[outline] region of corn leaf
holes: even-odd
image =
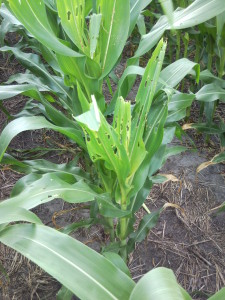
[[[130,300],[140,299],[145,300],[152,300],[156,299],[161,300],[191,300],[191,297],[183,289],[177,282],[176,278],[174,274],[170,269],[162,268],[157,268],[149,272],[141,278],[141,279],[137,284],[131,293]]]
[[[11,226],[0,232],[0,241],[6,245],[16,250],[30,259],[55,278],[78,297],[85,300],[100,299],[108,299],[117,300],[121,299],[128,300],[131,292],[135,285],[132,279],[117,268],[105,258],[93,250],[72,238],[53,229],[40,225],[19,224]]]
[[[100,32],[100,50],[102,73],[102,78],[106,76],[111,70],[117,61],[123,49],[127,39],[130,23],[130,7],[129,0],[115,0],[113,1],[97,0],[97,9],[99,14],[102,14],[102,24]],[[123,30],[120,29],[123,28]]]
[[[225,11],[224,0],[207,0],[209,1],[201,0],[196,0],[191,4],[187,8],[175,11],[173,17],[173,27],[171,27],[168,21],[166,16],[162,16],[158,21],[153,27],[149,33],[143,36],[140,43],[137,51],[135,54],[136,57],[142,56],[147,52],[154,47],[154,46],[160,39],[165,31],[165,30],[176,29],[183,29],[195,26],[204,22],[212,18]]]
[[[55,35],[49,23],[46,11],[45,4],[43,0],[36,1],[30,0],[9,0],[9,5],[16,17],[33,36],[47,47],[53,50],[58,53],[65,55],[78,57],[82,56],[82,55],[61,43],[59,39]]]
[[[9,144],[14,137],[18,134],[24,131],[29,130],[34,130],[46,128],[54,130],[59,132],[65,135],[71,139],[76,142],[81,146],[85,148],[86,147],[81,133],[80,131],[74,128],[62,127],[56,126],[48,121],[43,117],[39,117],[36,116],[32,117],[22,117],[12,121],[5,127],[0,136],[0,160],[1,160]]]

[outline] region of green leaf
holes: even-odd
[[[7,125],[2,132],[0,138],[0,162],[9,144],[14,137],[18,134],[24,131],[29,130],[34,130],[46,128],[54,130],[60,132],[79,144],[80,146],[85,148],[86,147],[82,137],[81,132],[76,129],[72,128],[65,127],[65,128],[57,126],[47,121],[44,117],[39,117],[36,116],[32,117],[22,117],[15,120],[14,120]]]
[[[0,51],[8,52],[12,52],[22,65],[29,69],[29,70],[39,78],[43,79],[42,87],[44,85],[45,88],[48,87],[48,90],[52,90],[54,93],[58,93],[63,95],[67,95],[68,98],[71,98],[67,88],[66,88],[62,79],[62,78],[55,76],[51,75],[48,71],[45,66],[42,62],[40,57],[36,54],[30,53],[25,53],[14,47],[9,47],[5,46],[5,47],[0,48]],[[36,85],[35,81],[33,84]],[[27,73],[26,76],[27,78]]]
[[[105,166],[107,170],[113,171],[116,173],[119,182],[121,186],[125,187],[125,181],[130,171],[130,164],[129,159],[124,146],[120,142],[120,138],[115,129],[111,126],[109,124],[105,118],[98,110],[97,106],[94,105],[95,101],[91,108],[91,110],[75,119],[79,122],[79,123],[83,129],[86,137],[86,141],[89,155],[93,162],[104,161]],[[96,129],[98,124],[100,124],[98,131],[94,131],[93,128]]]
[[[192,73],[192,69],[194,69],[196,73],[196,81],[198,82],[200,71],[200,66],[196,63],[192,62],[189,60],[185,58],[178,60],[171,64],[167,67],[161,71],[160,78],[163,81],[157,85],[157,91],[161,90],[164,87],[168,86],[170,87],[174,87],[182,81],[182,80],[187,74]]]
[[[99,207],[100,214],[106,217],[115,218],[121,218],[130,215],[131,212],[130,211],[126,211],[122,210],[114,204],[113,203],[111,198],[108,198],[108,200],[105,196],[105,198],[98,198],[97,200]]]
[[[204,0],[196,0],[190,5],[184,9],[180,9],[175,11],[173,17],[174,22],[173,23],[173,27],[171,27],[168,21],[166,16],[162,16],[158,21],[153,27],[149,33],[143,36],[140,43],[137,51],[135,54],[136,57],[139,57],[143,55],[153,48],[155,44],[159,41],[165,31],[165,30],[176,29],[183,29],[195,26],[208,20],[212,18],[225,11],[224,0],[208,0],[207,2]]]
[[[42,43],[47,47],[56,52],[61,54],[71,56],[78,57],[82,56],[82,55],[61,43],[59,39],[55,35],[48,21],[48,17],[47,17],[45,5],[43,0],[38,1],[28,0],[9,0],[9,5],[16,17],[24,26],[38,41]]]
[[[77,181],[82,180],[82,179],[89,183],[91,182],[90,179],[90,175],[86,172],[84,172],[81,168],[74,166],[73,161],[71,163],[65,164],[56,164],[49,161],[43,159],[31,160],[26,160],[22,162],[17,160],[13,157],[7,154],[5,154],[1,163],[9,165],[14,169],[20,172],[27,173],[27,174],[32,173],[44,174],[53,172],[64,173],[67,175],[70,175],[76,178]]]
[[[172,97],[170,101],[169,100],[168,109],[170,111],[174,111],[178,109],[190,107],[192,103],[195,98],[195,95],[191,94],[177,93],[173,95],[172,96]]]
[[[79,242],[68,236],[58,232],[56,230],[40,225],[30,225],[22,224],[8,227],[0,233],[0,241],[6,245],[14,249],[27,257],[55,278],[78,297],[85,300],[100,299],[121,299],[128,300],[129,296],[135,285],[135,283],[126,275],[105,258],[96,252]]]
[[[80,203],[87,202],[95,200],[96,197],[100,198],[104,198],[106,196],[98,194],[91,189],[85,182],[81,181],[73,183],[69,183],[65,180],[71,180],[71,176],[66,175],[61,173],[47,173],[43,175],[35,174],[31,174],[24,177],[18,181],[14,187],[10,198],[0,203],[0,207],[6,207],[12,211],[17,207],[23,208],[29,210],[41,204],[49,202],[57,198],[60,198],[70,203]]]
[[[100,32],[100,56],[101,60],[102,74],[101,78],[105,77],[111,70],[117,61],[122,52],[127,39],[130,23],[130,9],[129,0],[125,0],[121,1],[119,0],[111,1],[97,0],[98,13],[102,14],[102,24]]]
[[[222,79],[215,76],[208,70],[205,70],[200,73],[200,80],[201,80],[205,83],[210,84],[208,83],[213,83],[220,87],[225,88],[225,80]],[[193,73],[192,75],[194,75]]]
[[[89,34],[90,42],[90,56],[92,60],[93,58],[97,47],[97,43],[98,41],[100,28],[102,15],[100,14],[92,14],[90,18]]]
[[[129,36],[133,30],[135,26],[139,16],[142,10],[152,2],[152,0],[130,0],[130,21]]]
[[[225,89],[224,89],[219,86],[215,84],[207,84],[209,85],[204,85],[196,94],[195,96],[198,101],[207,102],[212,102],[218,100],[225,102]]]
[[[34,223],[38,224],[42,224],[41,220],[33,213],[23,208],[17,207],[14,208],[6,206],[1,206],[0,204],[0,224],[8,223],[13,222],[22,221]]]
[[[225,288],[222,288],[221,290],[217,292],[217,293],[208,299],[209,300],[220,300],[224,299],[225,295]]]
[[[146,34],[146,29],[144,16],[140,14],[138,18],[137,23],[138,29],[140,34],[142,35]]]
[[[62,286],[62,287],[58,292],[56,296],[56,300],[71,300],[73,296],[73,293],[68,289],[64,286]]]
[[[160,73],[165,53],[166,48],[166,44],[161,41],[158,45],[153,54],[146,68],[140,85],[138,91],[136,98],[136,103],[132,113],[131,134],[129,149],[132,172],[133,173],[135,172],[142,162],[146,155],[144,144],[142,139],[146,121],[147,116],[152,103]]]
[[[149,272],[141,278],[133,290],[129,299],[132,300],[140,299],[145,300],[156,300],[154,299],[161,300],[191,300],[191,298],[179,285],[173,272],[169,269],[164,268],[160,267],[162,268],[157,268]]]
[[[24,94],[23,95],[35,98],[37,97],[37,91],[35,86],[30,84],[24,84],[20,85],[0,85],[0,100],[10,99],[11,98],[16,96],[20,94]],[[49,89],[45,88],[47,89],[40,89],[40,91],[46,91]]]
[[[83,53],[87,54],[88,52],[89,45],[86,44],[87,40],[85,33],[86,28],[85,27],[85,1],[83,0],[68,0],[60,1],[62,0],[57,0],[57,7],[59,16],[61,20],[62,25],[65,31],[70,38],[73,42]]]
[[[173,13],[174,7],[173,9],[173,4],[172,0],[159,0],[160,3],[162,7],[164,14],[167,16],[168,20],[169,23],[172,28],[173,28],[174,15]]]
[[[220,163],[224,161],[225,161],[225,151],[222,152],[213,157],[212,162],[215,163]]]
[[[117,253],[113,252],[103,252],[103,256],[106,258],[112,263],[119,269],[123,272],[128,276],[131,277],[131,275],[129,269],[124,261]]]
[[[142,219],[139,225],[138,229],[129,236],[128,247],[128,251],[129,253],[133,251],[136,242],[140,242],[144,240],[148,234],[151,229],[155,227],[157,223],[161,213],[163,210],[163,208],[149,214],[145,215]]]

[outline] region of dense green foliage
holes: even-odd
[[[177,122],[185,118],[187,110],[195,99],[201,102],[212,103],[219,99],[224,101],[224,81],[215,77],[209,72],[200,72],[199,63],[182,58],[163,66],[167,45],[161,38],[165,30],[175,31],[195,26],[219,15],[225,10],[223,0],[209,0],[205,6],[202,0],[196,0],[186,8],[174,11],[172,1],[160,1],[164,13],[147,35],[142,14],[148,15],[148,10],[144,10],[152,1],[122,0],[107,1],[78,0],[54,1],[11,0],[3,2],[0,12],[2,18],[0,40],[1,46],[0,51],[14,56],[26,69],[26,73],[11,76],[7,82],[0,86],[0,103],[22,93],[30,98],[22,111],[18,115],[10,116],[1,103],[1,107],[11,120],[0,135],[0,158],[3,163],[26,175],[17,182],[12,191],[10,198],[0,203],[0,241],[20,252],[32,260],[60,281],[65,286],[59,291],[58,299],[65,299],[64,292],[71,298],[72,292],[84,299],[154,299],[154,293],[158,293],[158,298],[171,294],[172,299],[192,299],[178,284],[172,272],[165,269],[156,269],[147,274],[135,285],[124,262],[135,247],[135,244],[144,240],[157,221],[165,207],[145,215],[135,231],[134,225],[136,218],[135,213],[141,208],[153,185],[157,180],[155,175],[169,156],[182,152],[186,147],[166,147],[176,134],[179,138],[183,131]],[[66,136],[78,149],[79,157],[85,164],[84,169],[78,168],[76,156],[70,163],[58,165],[42,159],[20,161],[5,153],[10,142],[18,134],[26,130],[34,130],[43,128],[54,130]],[[87,203],[90,212],[88,219],[80,223],[75,223],[61,229],[61,233],[42,224],[41,220],[30,210],[43,203],[53,201],[58,198],[70,203]],[[110,242],[102,250],[103,256],[67,236],[80,227],[89,227],[94,224],[100,224],[110,236]],[[140,31],[144,34],[134,55],[127,60],[126,67],[121,78],[116,78],[114,71],[121,59],[122,52],[129,37],[135,28],[136,22]],[[195,93],[185,93],[176,89],[188,73],[199,84],[199,79],[208,83]],[[224,135],[224,124],[214,125],[208,123],[185,126],[200,129],[209,128],[206,132]],[[134,104],[126,100],[138,74],[142,77]],[[4,35],[8,32],[18,32],[21,38],[13,47],[6,44]],[[140,57],[149,52],[157,44],[146,67],[139,67]],[[106,82],[112,97],[109,105],[106,101],[103,88]],[[217,23],[217,34],[222,34],[221,23]],[[20,221],[30,222],[34,224],[8,224]],[[116,83],[116,88],[112,91],[111,81]],[[223,74],[221,65],[218,74]],[[220,39],[217,46],[222,48]],[[109,121],[109,114],[113,120]]]

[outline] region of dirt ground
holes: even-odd
[[[167,202],[177,204],[184,209],[184,214],[177,210],[169,208],[164,211],[157,226],[151,231],[145,242],[141,243],[130,257],[129,265],[133,278],[136,282],[148,271],[157,266],[163,266],[171,268],[175,273],[180,284],[191,293],[193,299],[202,300],[225,285],[225,214],[216,214],[213,209],[225,201],[225,187],[224,183],[225,169],[225,164],[211,166],[196,175],[196,169],[201,163],[210,159],[214,154],[219,152],[217,140],[211,142],[210,147],[205,145],[203,138],[191,132],[192,136],[196,143],[199,152],[189,151],[169,159],[160,173],[171,174],[177,177],[178,181],[154,185],[146,203],[150,210],[155,210]],[[0,262],[7,271],[8,278],[0,274],[0,299],[7,300],[15,300],[44,299],[49,300],[56,299],[56,294],[61,285],[39,268],[22,256],[0,243]],[[44,130],[29,132],[24,132],[14,139],[10,147],[18,150],[13,152],[14,156],[29,158],[30,153],[22,150],[27,149],[33,149],[37,147],[50,148],[42,152],[43,156],[54,162],[63,163],[71,159],[73,155],[69,150],[69,143],[59,134]],[[56,216],[57,225],[61,226],[85,217],[87,213],[85,210],[75,210],[74,205],[66,204],[59,200],[38,207],[35,211],[45,224],[53,226],[52,217]],[[94,227],[90,230],[78,230],[74,236],[96,250],[100,250],[100,246],[105,238],[100,227]],[[7,199],[14,184],[22,175],[3,167],[0,171],[0,199]],[[5,82],[10,75],[23,70],[17,62],[0,55],[0,82]],[[26,98],[21,96],[3,102],[10,113],[18,113],[26,102]],[[4,113],[0,110],[0,131],[6,125],[7,119]],[[220,110],[221,117],[225,118],[225,108],[221,105]],[[146,212],[141,209],[137,216],[139,220]],[[51,151],[51,148],[58,148],[58,151]],[[184,146],[188,141],[183,141]],[[179,142],[175,140],[173,144]],[[37,149],[37,154],[41,154]]]

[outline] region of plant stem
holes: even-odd
[[[120,236],[119,234],[120,241],[120,245],[121,247],[120,252],[121,256],[124,260],[126,263],[127,259],[127,247],[126,249],[127,241],[127,229],[128,219],[125,217],[124,217],[120,219]],[[121,209],[124,211],[128,210],[127,209],[127,202],[126,195],[125,191],[121,188]]]

